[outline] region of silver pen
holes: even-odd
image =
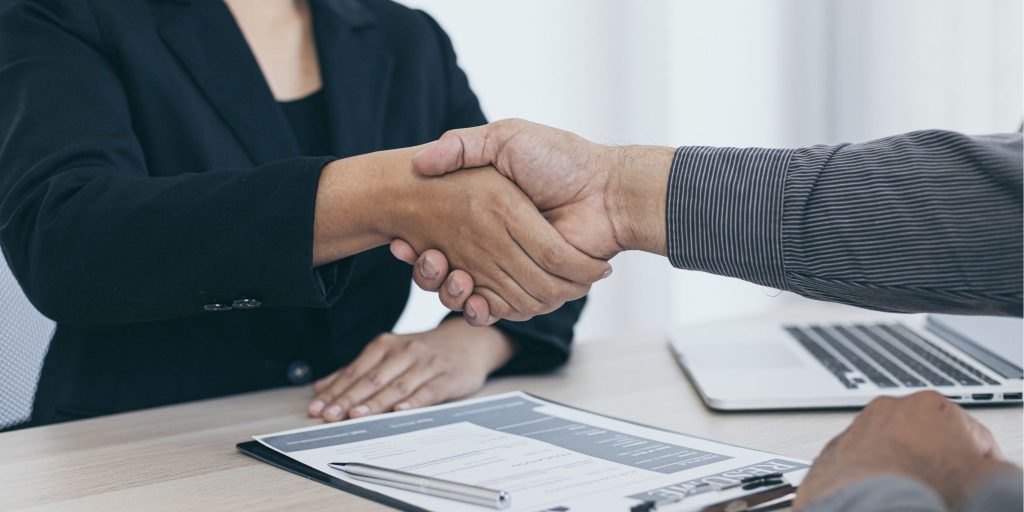
[[[500,509],[507,509],[511,503],[511,496],[507,491],[491,489],[419,475],[401,471],[359,463],[332,462],[328,464],[331,468],[341,471],[351,478],[362,481],[468,503]]]

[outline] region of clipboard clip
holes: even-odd
[[[630,512],[670,512],[678,508],[677,504],[683,502],[687,497],[706,492],[718,492],[740,488],[745,491],[764,489],[763,491],[707,506],[701,511],[712,512],[741,512],[759,504],[779,498],[792,492],[796,489],[788,483],[782,473],[771,473],[763,475],[750,476],[733,483],[724,485],[704,482],[688,489],[680,495],[660,500],[650,500],[631,507]]]

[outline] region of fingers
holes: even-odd
[[[438,291],[444,282],[446,277],[449,272],[449,263],[444,254],[439,251],[432,249],[427,249],[415,262],[415,267],[413,275],[414,282],[422,289],[426,291]]]
[[[394,410],[404,410],[432,405],[451,399],[460,398],[465,394],[460,388],[459,384],[455,377],[446,373],[435,378],[422,385],[410,396],[396,405]]]
[[[439,296],[443,305],[449,309],[455,311],[464,311],[465,303],[470,296],[475,285],[474,281],[470,274],[462,270],[455,270],[450,273],[439,291]]]
[[[394,239],[390,244],[391,253],[398,259],[411,265],[415,264],[415,260],[418,258],[415,250],[408,242],[398,239]]]
[[[360,417],[395,410],[399,402],[407,401],[421,386],[442,373],[442,368],[432,358],[414,365],[408,370],[381,389],[363,403],[354,408],[352,417]]]
[[[336,372],[336,377],[327,384],[320,386],[316,396],[307,409],[310,416],[320,416],[329,421],[336,421],[344,416],[353,404],[346,402],[337,401],[351,386],[377,367],[388,355],[390,342],[398,337],[388,334],[379,337],[369,344],[353,362],[343,369]],[[381,379],[384,375],[378,374],[373,377],[374,381]]]
[[[533,222],[528,218],[520,218],[509,224],[510,233],[513,238],[538,266],[547,272],[573,283],[588,285],[611,275],[612,269],[610,264],[606,261],[590,257],[567,242],[558,231],[545,220],[541,223]],[[520,217],[528,217],[538,212],[526,213]]]
[[[470,325],[481,327],[487,326],[497,322],[498,318],[490,312],[489,304],[487,299],[481,295],[473,294],[465,301],[464,317]],[[504,303],[504,301],[495,296],[494,300]],[[512,307],[506,305],[510,309]]]

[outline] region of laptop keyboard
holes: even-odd
[[[899,324],[854,324],[823,326],[787,326],[783,328],[847,388],[854,389],[868,380],[880,388],[923,387],[930,385],[938,387],[967,386],[996,385],[1001,384],[959,358]]]

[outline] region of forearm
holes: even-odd
[[[462,317],[453,316],[446,319],[437,327],[436,331],[452,339],[467,339],[471,347],[467,348],[473,351],[486,374],[494,372],[505,366],[515,355],[518,349],[513,338],[494,326],[484,327],[475,327],[470,325]]]
[[[387,244],[393,237],[388,228],[391,223],[392,211],[388,208],[395,199],[393,183],[399,174],[411,174],[410,159],[416,148],[409,148],[379,152],[337,160],[325,166],[321,174],[316,197],[313,243],[313,266],[318,266],[354,255],[375,247]]]
[[[674,152],[673,148],[653,146],[629,146],[617,148],[608,148],[607,156],[603,158],[607,165],[609,191],[606,200],[606,208],[610,215],[618,244],[625,250],[639,250],[663,255],[667,255],[666,218],[666,197],[670,167]]]
[[[313,197],[325,158],[296,158],[251,169],[215,171],[160,178],[125,172],[144,167],[125,161],[115,168],[99,167],[51,168],[40,165],[19,174],[23,179],[0,189],[7,221],[0,229],[0,236],[12,267],[33,303],[49,317],[62,322],[88,324],[124,323],[209,314],[206,305],[225,304],[245,298],[258,300],[264,306],[315,306],[324,304],[330,283],[320,283],[310,264]]]
[[[730,276],[816,298],[887,310],[1021,314],[1021,199],[1020,138],[999,141],[934,131],[909,134],[857,145],[823,146],[794,150],[682,147],[676,155],[668,182],[668,254],[674,266]]]

